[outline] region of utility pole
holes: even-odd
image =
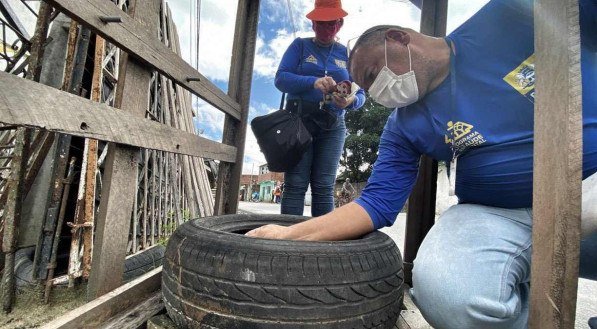
[[[253,178],[254,166],[254,161],[252,164],[251,177],[251,181],[250,185],[251,184],[250,189],[251,195],[253,191],[253,187],[255,183],[255,182]]]

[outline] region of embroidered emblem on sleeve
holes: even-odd
[[[533,103],[535,98],[535,58],[534,54],[533,54],[512,71],[506,75],[503,79],[506,82],[517,91],[528,99]]]

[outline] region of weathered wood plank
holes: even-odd
[[[223,134],[223,143],[236,146],[237,151],[235,164],[220,162],[214,211],[215,215],[236,213],[238,206],[238,194],[242,169],[248,117],[249,105],[255,50],[260,0],[238,0],[236,23],[228,92],[230,96],[241,104],[241,118],[239,122],[230,116],[226,116]]]
[[[61,133],[139,147],[220,160],[228,162],[236,162],[236,150],[234,146],[225,145],[149,120],[141,119],[133,114],[101,104],[2,72],[0,72],[0,123],[23,125],[41,128]]]
[[[161,290],[138,305],[123,312],[102,324],[101,328],[107,329],[111,328],[126,329],[136,329],[142,327],[149,319],[163,310],[164,310],[164,305]]]
[[[132,212],[135,229],[137,220],[135,208],[135,200],[137,196],[137,178],[140,149],[117,145],[109,144],[100,203],[100,209],[98,217],[92,267],[88,288],[88,298],[98,297],[112,290],[121,285],[123,273],[131,222]],[[143,121],[149,105],[149,89],[152,71],[129,56],[122,56],[116,104],[122,111],[130,113]],[[151,0],[145,1],[137,0],[131,2],[130,10],[135,19],[145,24],[151,33],[157,33],[161,7],[161,0]],[[133,253],[136,252],[136,232],[133,231]]]
[[[154,317],[150,319],[147,323],[147,329],[175,329],[177,328],[173,321],[169,318],[167,314],[163,314]]]
[[[129,178],[137,179],[138,148],[123,147],[110,147],[107,154],[99,211],[97,221],[91,268],[88,287],[88,297],[92,299],[98,297],[115,288],[121,284],[124,267],[124,261],[126,254],[132,208],[136,191],[136,185]],[[120,184],[124,182],[129,184]]]
[[[191,66],[160,42],[156,28],[146,23],[137,22],[123,12],[112,2],[104,0],[48,0],[49,3],[57,7],[71,16],[82,24],[88,26],[107,40],[134,56],[142,62],[146,63],[183,86],[187,89],[237,120],[241,118],[241,108],[239,104],[227,95]],[[117,16],[122,18],[122,23],[103,23],[100,18],[104,16]],[[199,81],[187,81],[188,76]]]
[[[582,158],[582,93],[580,63],[579,8],[578,0],[536,0],[534,6],[536,91],[534,118],[535,128],[533,190],[533,247],[531,273],[530,328],[574,328],[578,280],[581,202]],[[554,156],[554,150],[558,150],[558,156]]]
[[[191,179],[191,185],[194,189],[197,202],[193,206],[197,205],[199,212],[190,212],[194,216],[209,216],[213,215],[213,198],[207,177],[203,160],[195,157],[188,157]],[[192,115],[191,95],[176,84],[174,89],[176,93],[177,102],[181,107],[181,116],[185,125],[186,126],[177,128],[190,132],[195,132]],[[179,38],[175,24],[168,24],[168,35],[172,36],[169,45],[173,51],[177,54],[181,53]],[[172,86],[172,82],[168,82],[168,86]],[[168,16],[168,20],[171,20],[171,16]]]
[[[73,310],[54,320],[41,328],[47,329],[60,328],[64,329],[73,328],[95,328],[100,326],[105,320],[109,319],[123,311],[139,304],[159,291],[161,284],[162,267],[159,267],[136,279],[92,301]]]

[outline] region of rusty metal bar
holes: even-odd
[[[38,18],[36,25],[34,34],[31,40],[31,46],[29,60],[29,65],[26,76],[34,81],[39,82],[41,70],[41,62],[43,58],[48,30],[52,11],[52,7],[45,2],[40,3]]]
[[[49,299],[53,282],[55,270],[57,265],[56,262],[58,247],[58,242],[59,244],[61,230],[56,228],[51,254],[51,258],[48,267],[49,272],[47,277],[46,282],[44,293],[44,301],[46,304],[49,303]],[[61,229],[65,215],[68,196],[70,192],[70,188],[74,175],[74,171],[76,158],[72,157],[69,164],[68,173],[63,185],[62,198],[59,214],[58,216],[57,227]]]
[[[97,168],[98,153],[97,155],[98,144],[98,140],[89,139],[89,147],[87,157],[87,174],[85,192],[85,210],[83,234],[82,233],[83,245],[83,258],[82,262],[83,268],[83,277],[88,279],[91,269],[91,259],[93,244],[93,229],[95,208],[95,196],[96,184],[95,179]],[[96,36],[95,50],[94,69],[92,79],[91,100],[101,103],[103,68],[100,66],[103,61],[105,50],[105,40],[99,36]]]
[[[147,209],[148,205],[148,179],[149,151],[144,149],[144,156],[143,179],[143,205],[142,214],[143,218],[142,235],[142,248],[145,249],[148,247],[147,242],[147,237],[148,219],[147,217],[148,213]]]
[[[5,220],[4,227],[4,235],[2,243],[2,250],[5,254],[5,264],[1,283],[2,303],[3,311],[7,313],[11,312],[15,297],[16,283],[14,273],[16,244],[18,236],[18,227],[20,219],[23,196],[22,190],[23,186],[27,162],[29,146],[31,135],[31,130],[23,127],[17,129],[15,147],[11,166],[12,171],[9,179],[12,187],[8,192],[9,193],[7,206],[4,215]]]

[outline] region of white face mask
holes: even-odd
[[[389,108],[404,107],[416,102],[419,98],[419,94],[415,74],[412,68],[410,49],[407,44],[409,56],[409,72],[401,75],[397,75],[389,69],[387,59],[387,40],[384,44],[385,50],[385,65],[378,74],[375,80],[369,89],[369,93],[373,100],[382,105]]]

